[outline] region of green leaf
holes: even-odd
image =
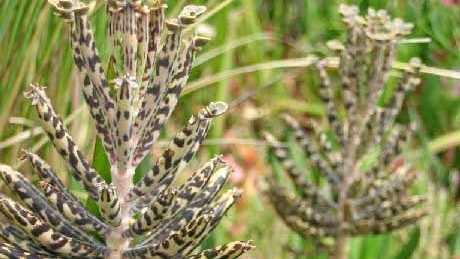
[[[86,202],[85,206],[88,211],[92,214],[98,217],[99,218],[101,218],[101,216],[100,212],[99,207],[96,201],[95,202],[92,198],[88,197],[86,201]]]
[[[284,169],[283,169],[281,164],[277,159],[273,153],[274,152],[269,151],[266,155],[267,157],[266,159],[268,164],[270,165],[271,169],[272,176],[273,176],[275,180],[279,183],[285,183],[288,181],[283,180],[285,175],[284,174]]]
[[[411,257],[417,248],[420,240],[420,228],[416,227],[411,231],[409,240],[402,247],[398,254],[394,257],[392,258],[397,259],[406,259]]]
[[[456,238],[455,241],[455,243],[453,251],[453,255],[455,256],[459,256],[460,254],[460,233],[459,233]]]
[[[447,235],[446,240],[446,241],[448,245],[449,251],[451,255],[456,256],[460,255],[460,229],[454,229],[452,232]]]
[[[384,235],[368,235],[363,238],[362,243],[359,259],[370,259],[387,258],[387,255],[389,239],[390,235],[386,234]]]
[[[111,178],[110,163],[104,148],[102,142],[99,137],[96,137],[96,141],[94,149],[93,158],[93,163],[92,165],[93,167],[107,183],[111,183]]]
[[[360,257],[361,250],[363,249],[363,237],[358,237],[354,238],[348,239],[348,248],[349,246],[348,257],[350,259],[359,259]]]
[[[139,182],[147,171],[151,169],[153,165],[153,163],[152,159],[150,155],[147,155],[141,162],[137,167],[134,174],[133,181],[135,184]]]

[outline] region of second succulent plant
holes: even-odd
[[[409,161],[402,156],[403,147],[410,141],[413,130],[412,124],[404,125],[395,122],[403,104],[406,93],[412,90],[420,83],[419,72],[422,65],[418,59],[412,59],[407,69],[402,75],[389,102],[382,107],[378,102],[387,83],[400,40],[411,31],[412,26],[399,19],[392,19],[385,11],[369,9],[367,16],[361,16],[357,7],[353,6],[341,5],[340,11],[347,30],[345,44],[333,41],[329,45],[338,54],[339,60],[338,67],[339,73],[338,88],[326,69],[336,64],[334,58],[319,59],[316,66],[319,76],[319,94],[325,106],[326,123],[315,123],[311,131],[306,130],[297,120],[290,116],[284,116],[284,121],[293,131],[298,144],[308,158],[308,169],[302,170],[297,167],[290,149],[268,132],[265,136],[273,153],[294,185],[297,195],[290,191],[272,176],[268,181],[267,194],[277,212],[288,226],[305,237],[333,238],[335,245],[334,254],[339,258],[346,258],[346,238],[352,236],[384,233],[410,225],[426,215],[427,210],[419,206],[425,199],[420,196],[411,195],[409,188],[416,177],[416,170]],[[366,160],[370,161],[373,153],[379,154],[370,165],[364,166]],[[321,177],[320,181],[311,176],[316,170]]]

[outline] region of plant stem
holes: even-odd
[[[358,171],[356,168],[356,159],[358,147],[360,142],[359,139],[365,123],[359,120],[355,125],[350,125],[350,131],[351,137],[344,143],[345,147],[342,154],[344,161],[342,168],[342,172],[343,182],[338,191],[338,210],[339,228],[335,245],[334,258],[339,259],[346,259],[348,254],[347,243],[348,238],[347,233],[349,218],[349,189],[357,177]]]
[[[125,170],[120,170],[116,167],[112,167],[112,184],[116,187],[120,203],[122,219],[120,226],[114,227],[111,230],[106,236],[107,244],[109,251],[105,258],[110,259],[121,259],[123,251],[127,249],[131,240],[130,238],[125,238],[122,236],[123,232],[129,228],[129,223],[131,216],[130,205],[128,200],[127,202],[127,197],[130,189],[132,186],[132,178],[134,174],[135,168],[130,167]]]
[[[347,236],[343,234],[341,234],[337,237],[336,241],[334,254],[334,258],[337,259],[346,259],[347,257]]]

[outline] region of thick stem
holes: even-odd
[[[123,232],[129,228],[129,222],[131,218],[130,204],[126,199],[129,191],[132,186],[132,179],[134,172],[134,168],[129,168],[125,170],[120,170],[117,168],[112,168],[112,183],[116,188],[118,193],[118,197],[120,202],[122,219],[120,226],[112,228],[106,236],[107,246],[110,252],[105,258],[110,259],[121,259],[123,251],[127,249],[131,240],[130,238],[124,238],[122,235]]]
[[[339,191],[338,210],[338,216],[340,224],[338,233],[335,240],[335,248],[333,254],[333,258],[340,259],[347,259],[347,235],[346,230],[348,222],[347,215],[348,206],[348,202],[347,195],[349,186],[348,179],[352,177],[346,177],[344,182],[342,186]]]
[[[338,218],[340,223],[339,228],[338,235],[336,236],[335,245],[334,258],[339,259],[347,259],[347,235],[346,230],[348,222],[347,214],[348,202],[348,191],[350,183],[350,179],[352,174],[349,176],[344,176],[344,182],[339,190],[338,205]],[[348,162],[346,159],[345,164],[349,164]],[[350,168],[349,166],[345,166],[345,168]]]
[[[361,132],[362,124],[358,124],[358,128],[351,129],[350,133],[353,134],[348,142],[345,143],[344,151],[343,155],[344,159],[342,170],[343,181],[338,191],[338,208],[339,230],[336,239],[333,258],[340,259],[346,259],[348,254],[347,244],[348,238],[348,232],[350,217],[349,197],[348,196],[350,187],[356,179],[358,171],[356,168],[356,160],[358,147],[360,143],[358,137]]]
[[[347,243],[348,239],[346,235],[339,235],[336,240],[335,249],[334,253],[333,258],[338,259],[346,259],[348,254]]]
[[[128,168],[125,170],[112,170],[112,182],[115,187],[116,187],[119,197],[119,199],[124,200],[124,198],[126,198],[129,191],[132,186],[132,178],[134,174],[134,168]]]

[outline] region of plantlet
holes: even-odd
[[[290,149],[268,133],[264,136],[269,143],[272,152],[294,184],[297,196],[290,192],[272,177],[268,179],[267,194],[277,212],[288,226],[305,237],[310,236],[319,238],[332,237],[335,243],[334,252],[337,258],[346,258],[346,238],[352,236],[385,233],[414,223],[425,215],[427,211],[418,207],[425,199],[419,196],[412,196],[408,190],[416,176],[415,168],[407,160],[402,158],[402,148],[408,141],[413,132],[413,125],[406,126],[395,123],[396,117],[400,111],[406,94],[420,83],[419,72],[421,65],[419,59],[411,59],[409,68],[403,73],[389,102],[384,106],[380,106],[378,102],[386,84],[395,56],[396,48],[401,39],[411,31],[412,26],[399,19],[391,19],[385,11],[370,9],[365,17],[359,15],[357,7],[342,5],[340,11],[347,29],[346,41],[343,45],[336,41],[329,44],[339,55],[340,97],[336,96],[336,89],[326,69],[334,59],[327,58],[320,60],[316,63],[320,81],[319,92],[325,106],[327,124],[324,128],[318,122],[312,132],[308,132],[293,117],[286,115],[283,120],[294,130],[296,140],[308,158],[309,167],[305,172],[296,166]],[[317,182],[310,174],[314,170],[318,171],[322,179]],[[370,159],[372,153],[378,153],[372,164],[365,166]],[[333,138],[326,137],[328,132],[332,132]]]
[[[184,8],[177,18],[165,20],[165,6],[161,0],[136,1],[109,0],[107,5],[108,31],[112,51],[106,73],[96,48],[88,16],[89,6],[78,0],[49,0],[55,11],[70,25],[70,38],[75,62],[82,79],[82,92],[96,126],[96,130],[108,156],[111,172],[111,183],[105,182],[79,150],[63,123],[54,110],[44,88],[38,85],[31,85],[25,94],[35,108],[52,143],[69,166],[73,176],[84,187],[90,198],[98,202],[101,218],[92,215],[76,197],[70,192],[45,161],[36,155],[27,151],[22,151],[21,158],[29,161],[41,180],[38,187],[34,186],[23,175],[7,165],[0,165],[0,176],[13,193],[21,200],[22,204],[1,194],[0,199],[0,210],[10,224],[0,226],[0,237],[4,239],[0,246],[0,258],[210,258],[235,258],[253,247],[249,242],[236,242],[200,252],[196,249],[240,196],[240,191],[232,189],[217,197],[225,183],[231,170],[218,155],[198,169],[181,185],[174,185],[175,178],[194,156],[208,131],[212,120],[226,111],[227,105],[221,102],[211,103],[189,119],[187,125],[175,135],[165,151],[156,160],[153,166],[138,183],[133,184],[134,170],[150,151],[152,145],[157,141],[162,127],[169,118],[188,79],[195,53],[208,39],[197,35],[187,28],[207,9],[202,6],[189,5]]]

